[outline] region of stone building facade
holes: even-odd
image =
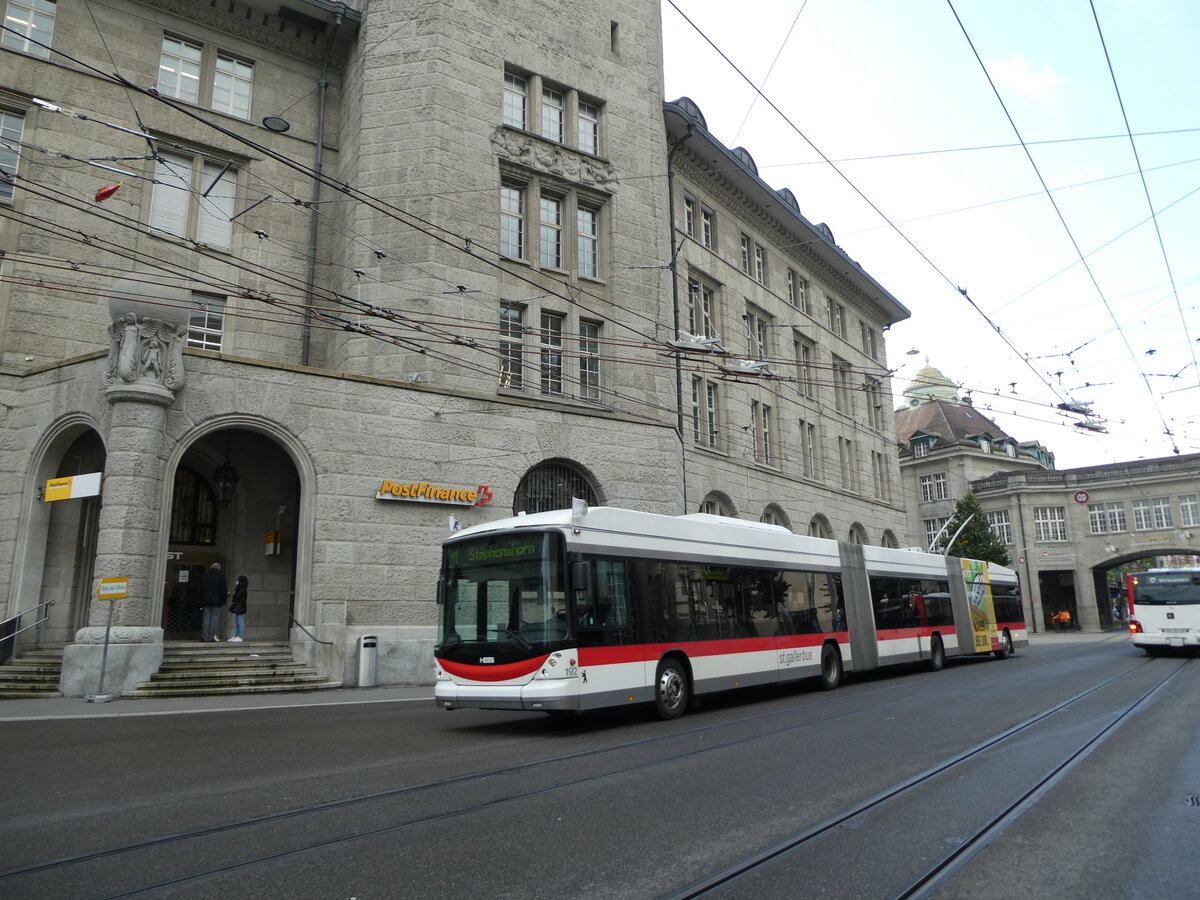
[[[173,0],[106,0],[88,5],[51,4],[36,28],[1,41],[0,242],[0,618],[49,612],[37,639],[64,646],[63,693],[93,692],[106,638],[109,689],[128,692],[160,666],[165,642],[198,638],[195,583],[213,561],[251,581],[246,639],[284,641],[334,681],[352,681],[359,637],[378,637],[380,684],[429,680],[440,542],[449,525],[567,505],[572,498],[663,513],[709,510],[861,542],[897,544],[904,527],[901,500],[890,493],[895,467],[883,331],[908,311],[801,213],[794,197],[761,181],[748,151],[722,147],[689,100],[664,104],[659,10],[639,0],[565,6],[531,0],[495,5],[241,0],[213,5]],[[52,501],[47,485],[102,472],[102,494]],[[97,596],[117,581],[124,596]]]
[[[1117,624],[1108,572],[1134,560],[1177,556],[1193,565],[1200,548],[1200,454],[1056,471],[1053,454],[1039,443],[1017,441],[961,396],[955,383],[928,364],[915,376],[895,417],[903,492],[907,508],[910,545],[927,549],[953,514],[956,503],[968,493],[975,494],[994,533],[1004,542],[1021,582],[1028,624],[1035,630],[1048,629],[1051,615],[1066,609],[1082,629],[1096,630]],[[938,546],[949,536],[942,531]]]

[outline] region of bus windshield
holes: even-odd
[[[544,648],[546,643],[561,640],[567,636],[566,599],[559,535],[532,532],[489,536],[450,544],[445,547],[440,598],[441,608],[438,646],[446,651],[459,644],[508,644],[525,651]]]
[[[1194,572],[1156,573],[1140,573],[1134,576],[1134,603],[1140,605],[1175,605],[1200,604],[1200,571]]]

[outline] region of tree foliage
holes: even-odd
[[[954,515],[946,531],[944,540],[948,540],[962,528],[949,551],[956,556],[982,560],[1006,566],[1011,566],[1011,560],[1005,545],[992,531],[986,521],[986,517],[978,500],[971,492],[956,503]]]

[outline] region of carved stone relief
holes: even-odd
[[[491,140],[495,153],[503,158],[535,170],[584,185],[599,186],[610,192],[615,192],[619,183],[614,167],[609,163],[555,144],[544,142],[528,135],[500,126],[492,133]]]

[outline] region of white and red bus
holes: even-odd
[[[440,628],[435,654],[435,697],[439,707],[558,711],[577,711],[652,701],[664,719],[682,714],[692,695],[816,676],[827,690],[838,686],[843,673],[923,660],[936,671],[947,657],[992,653],[1002,659],[1029,642],[1014,571],[972,560],[800,536],[778,526],[702,514],[671,517],[600,506],[582,515],[566,510],[518,516],[467,528],[445,540],[439,582]]]
[[[1129,625],[1132,642],[1152,656],[1167,648],[1200,647],[1200,569],[1153,569],[1145,572],[1126,575],[1129,607]]]

